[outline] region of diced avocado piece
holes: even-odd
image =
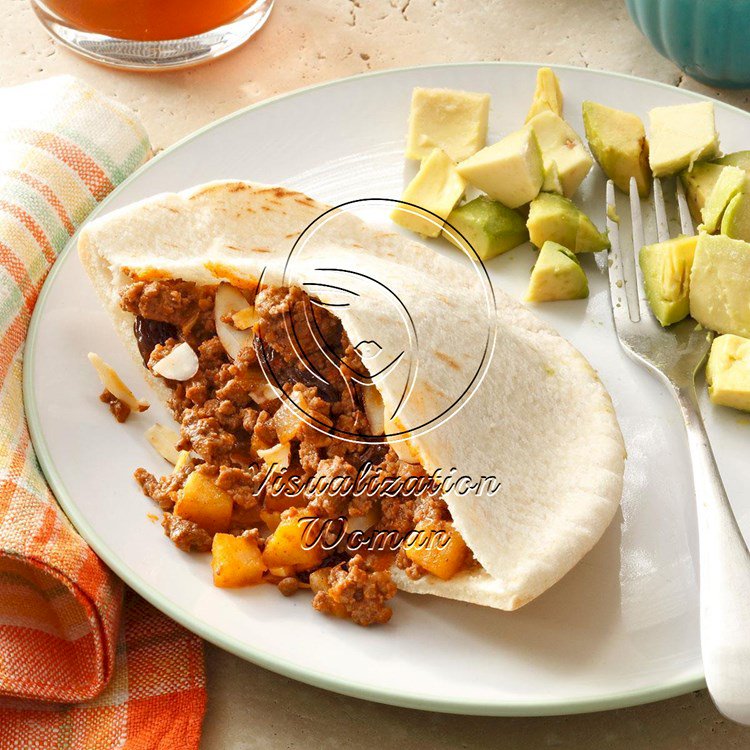
[[[691,169],[682,171],[679,176],[682,182],[692,217],[695,223],[702,222],[702,210],[708,198],[724,167],[714,163],[706,162],[696,162]]]
[[[750,195],[746,192],[742,192],[734,196],[726,208],[722,217],[720,233],[729,237],[750,242]]]
[[[457,172],[454,162],[441,149],[434,149],[422,163],[417,174],[407,186],[402,196],[403,204],[398,204],[391,214],[392,220],[399,225],[428,237],[436,237],[442,232],[442,222],[427,212],[432,212],[442,219],[446,219],[463,195],[466,187],[466,182]]]
[[[691,269],[698,237],[680,237],[663,242],[645,246],[640,251],[639,260],[643,275],[645,291],[651,310],[663,327],[677,322],[688,316],[690,309],[689,297]]]
[[[525,299],[530,302],[539,302],[581,299],[588,297],[589,291],[587,278],[584,271],[573,252],[556,242],[546,241],[542,247],[536,262],[532,270],[529,284]]]
[[[537,70],[536,87],[531,106],[526,118],[527,123],[535,116],[541,112],[546,111],[550,111],[561,117],[563,110],[563,99],[562,94],[556,74],[549,67],[544,67]]]
[[[718,228],[725,210],[732,199],[742,191],[746,181],[746,173],[742,169],[732,166],[722,167],[721,173],[706,201],[701,213],[703,222],[699,227],[699,231],[714,233]]]
[[[485,146],[486,140],[490,102],[490,94],[444,89],[433,89],[416,87],[412,95],[406,151],[406,158],[422,159],[429,155],[434,148],[440,148],[456,162],[467,158]]]
[[[710,400],[715,404],[745,411],[750,411],[750,339],[730,334],[717,336],[713,341],[706,369],[706,379]]]
[[[648,160],[649,150],[643,123],[636,115],[589,101],[584,101],[582,107],[586,137],[592,153],[602,169],[620,190],[629,194],[631,176],[635,177],[640,197],[648,197],[651,186],[651,171]]]
[[[727,166],[733,166],[738,167],[750,173],[750,150],[744,150],[742,151],[734,152],[714,160],[712,163]]]
[[[721,333],[731,333],[750,338],[750,243],[720,235],[701,234],[697,242],[690,283],[690,315],[706,328]]]
[[[650,148],[649,163],[654,176],[659,177],[672,175],[692,166],[696,161],[711,159],[718,155],[719,145],[714,119],[714,110],[712,102],[700,102],[696,103],[653,108],[649,113],[650,125]]]
[[[557,164],[554,160],[545,165],[545,175],[542,190],[546,192],[553,192],[559,194],[563,194],[563,188],[560,179]]]
[[[563,196],[552,193],[541,193],[530,205],[527,223],[531,242],[538,247],[542,247],[546,241],[556,242],[576,253],[593,252],[609,248],[610,244],[606,234],[600,232],[589,218],[571,201]]]
[[[457,167],[459,174],[471,184],[485,192],[491,198],[499,201],[509,208],[516,208],[534,199],[541,189],[544,179],[544,170],[541,151],[535,134],[529,127],[525,127],[506,136],[495,144],[486,147],[467,159],[459,163]]]
[[[447,224],[443,229],[444,236],[462,250],[463,240],[450,231],[449,225],[462,234],[471,245],[482,260],[488,260],[528,241],[528,233],[524,219],[514,210],[484,196],[480,196],[453,210],[447,220]]]
[[[578,135],[565,120],[553,112],[547,110],[539,113],[528,122],[528,126],[534,131],[541,149],[546,174],[552,170],[551,163],[554,162],[563,195],[571,198],[593,165],[593,160]]]

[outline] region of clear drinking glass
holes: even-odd
[[[275,0],[31,0],[33,8],[47,30],[53,37],[72,49],[98,62],[124,68],[147,70],[174,69],[213,59],[236,48],[255,34],[265,23]]]

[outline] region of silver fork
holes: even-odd
[[[615,206],[615,190],[612,181],[607,182],[607,225],[611,242],[608,266],[613,317],[620,344],[629,356],[658,377],[674,395],[684,418],[693,473],[698,521],[700,566],[700,620],[702,656],[707,686],[718,709],[728,718],[745,724],[750,723],[750,556],[726,495],[700,413],[694,377],[708,355],[713,336],[690,318],[663,329],[649,309],[637,256],[645,242],[640,200],[634,177],[630,183],[630,200],[633,252],[623,255]],[[658,241],[669,240],[669,229],[661,182],[654,178],[654,205]],[[694,235],[694,230],[681,182],[677,180],[677,200],[683,235]]]

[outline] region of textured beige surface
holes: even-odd
[[[448,61],[485,60],[518,60],[588,66],[638,75],[706,93],[750,109],[750,92],[715,92],[688,79],[650,48],[627,18],[623,0],[313,0],[279,0],[267,26],[250,44],[219,62],[189,71],[160,75],[129,74],[96,67],[55,46],[35,20],[26,0],[0,0],[0,85],[9,85],[61,73],[75,74],[133,108],[143,120],[156,147],[161,148],[214,119],[261,99],[306,85],[376,69]],[[557,748],[635,750],[721,749],[750,746],[750,731],[722,720],[704,692],[638,708],[585,716],[535,719],[463,718],[387,707],[339,696],[287,680],[208,646],[209,707],[205,725],[204,750],[248,750],[252,748],[377,748],[402,746],[412,748]]]

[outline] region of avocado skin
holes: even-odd
[[[591,220],[570,200],[560,195],[544,192],[531,202],[527,224],[531,242],[538,247],[542,247],[546,241],[553,241],[575,253],[594,252],[609,248],[610,244],[606,234],[600,232]]]
[[[556,242],[548,241],[541,248],[537,261],[533,268],[525,300],[531,302],[561,301],[587,298],[589,294],[588,279],[575,254],[565,247]]]
[[[663,242],[645,246],[640,250],[639,261],[643,276],[645,292],[651,311],[663,327],[669,326],[685,318],[689,313],[689,298],[690,276],[698,237],[680,237]]]
[[[483,261],[489,260],[528,241],[529,237],[524,219],[518,212],[485,196],[480,196],[453,210],[447,219],[447,223],[463,235]],[[443,233],[450,242],[454,241],[444,229]]]

